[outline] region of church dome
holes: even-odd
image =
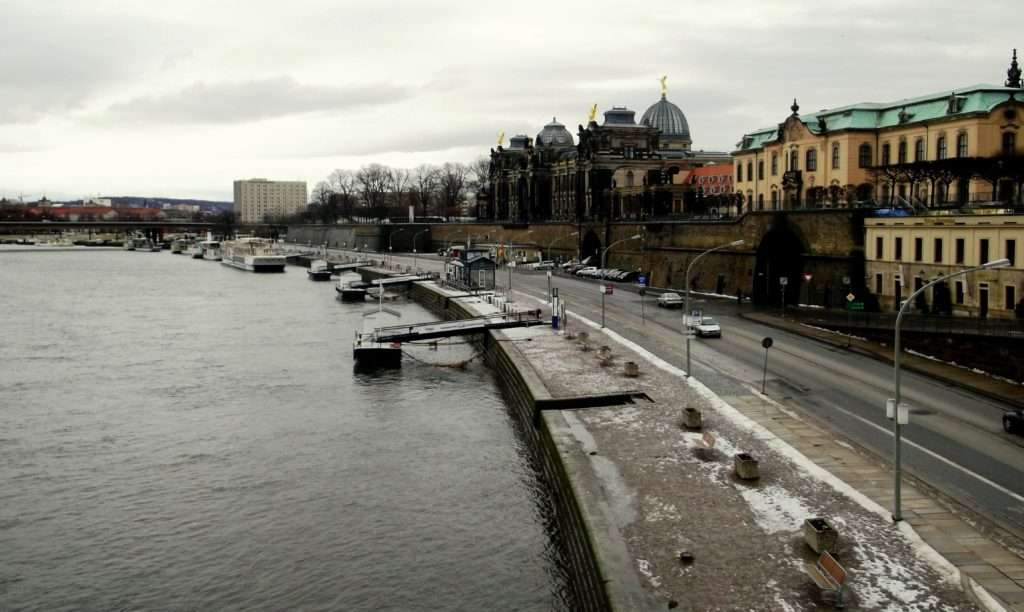
[[[688,123],[685,116],[678,106],[667,100],[663,93],[661,99],[646,110],[641,119],[641,123],[653,127],[658,128],[661,132],[663,139],[691,139]]]
[[[546,124],[542,130],[537,135],[535,141],[536,146],[541,147],[551,147],[555,148],[574,147],[574,141],[572,136],[565,126],[553,118],[551,123]]]

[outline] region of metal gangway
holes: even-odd
[[[349,263],[335,263],[328,260],[328,267],[333,272],[353,270],[363,267],[368,267],[372,265],[372,263],[368,261],[355,262]]]
[[[426,340],[479,333],[491,330],[526,327],[549,324],[549,322],[541,318],[541,309],[530,311],[517,311],[506,313],[500,313],[473,318],[380,327],[371,332],[361,334],[360,341],[365,344],[370,343],[381,344],[411,342],[418,340]]]
[[[433,280],[434,276],[429,273],[423,273],[419,274],[413,274],[385,277],[369,281],[353,282],[348,285],[354,289],[367,289],[375,287],[384,287],[408,284],[419,281]]]

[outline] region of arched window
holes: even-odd
[[[795,171],[799,169],[798,160],[799,162],[798,151],[795,149],[793,149],[790,154],[789,161],[789,171]]]
[[[816,171],[817,162],[817,158],[816,149],[811,148],[807,150],[806,155],[806,171],[811,172]]]
[[[881,160],[881,165],[886,166],[890,165],[891,159],[891,146],[889,143],[885,143],[882,145]]]
[[[905,140],[900,140],[898,147],[898,163],[903,164],[907,163],[907,144]]]
[[[936,159],[943,160],[947,158],[947,144],[945,136],[939,136],[936,143]]]
[[[771,193],[771,207],[774,211],[778,209],[779,196],[779,192],[777,190],[773,189]]]
[[[758,164],[757,168],[758,172],[758,179],[763,181],[764,177],[764,160],[762,159],[758,160]]]
[[[1012,155],[1015,153],[1016,145],[1016,134],[1012,132],[1004,132],[1002,135],[1002,155]]]
[[[833,143],[831,153],[832,158],[831,161],[831,165],[832,169],[840,169],[840,147],[839,143]]]
[[[915,152],[914,161],[916,162],[925,160],[925,146],[924,139],[919,137],[915,142]]]
[[[957,151],[956,156],[959,158],[967,157],[968,153],[968,137],[966,133],[960,133],[957,137]]]
[[[628,171],[626,177],[626,186],[629,187],[633,187],[634,185],[634,175],[632,171]]]
[[[747,164],[746,168],[747,180],[749,181],[754,179],[753,168],[752,162],[747,161]]]
[[[773,152],[771,156],[771,175],[775,177],[778,173],[778,154]]]
[[[872,150],[870,145],[866,143],[859,145],[858,154],[858,164],[860,168],[867,168],[872,166]]]

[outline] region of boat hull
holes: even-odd
[[[331,278],[331,272],[328,270],[324,270],[316,271],[308,270],[307,273],[310,280],[317,281],[329,281]]]
[[[402,354],[401,345],[397,343],[383,345],[376,344],[366,345],[356,345],[353,350],[353,354],[356,368],[365,370],[376,369],[395,369],[401,367],[401,358]]]
[[[255,272],[284,272],[286,264],[285,256],[269,255],[236,255],[221,258],[221,263],[238,269]]]

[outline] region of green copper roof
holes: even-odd
[[[980,112],[988,112],[997,105],[1008,100],[1011,93],[1017,93],[1024,102],[1024,90],[1013,88],[981,84],[952,91],[887,103],[861,103],[799,116],[801,120],[813,134],[822,133],[818,118],[824,118],[827,131],[832,132],[850,129],[879,129],[965,115]],[[737,148],[741,151],[759,148],[778,138],[778,127],[760,129],[744,135]],[[957,98],[958,109],[954,112],[949,112],[951,95]],[[901,121],[903,112],[905,120]]]

